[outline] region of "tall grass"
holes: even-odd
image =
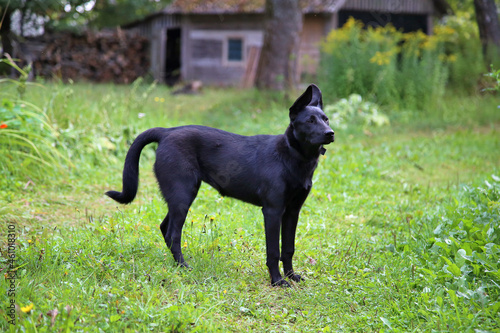
[[[49,174],[56,174],[72,166],[71,162],[65,152],[57,149],[58,135],[44,109],[23,99],[27,87],[30,83],[26,82],[30,68],[20,68],[10,59],[1,60],[14,68],[20,73],[20,80],[4,79],[0,80],[0,86],[3,86],[0,104],[0,186],[4,188],[44,178]],[[9,85],[14,85],[16,91],[9,94]]]

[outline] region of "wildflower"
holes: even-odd
[[[183,245],[183,248],[187,248],[187,241],[185,241]]]
[[[8,125],[4,123],[1,123],[0,125],[0,129],[4,129],[8,127]]]
[[[34,307],[33,303],[30,304],[24,307],[21,307],[21,311],[25,313],[29,313],[33,308]]]
[[[454,54],[450,54],[447,59],[447,61],[452,63],[456,61],[457,60],[457,56]]]
[[[160,98],[159,97],[155,97],[154,100],[155,102],[159,102],[160,100]]]
[[[349,18],[342,28],[349,29],[350,29],[357,26],[357,27],[362,28],[364,24],[360,21],[355,19],[351,16]]]
[[[426,38],[424,42],[421,45],[422,48],[426,50],[432,50],[436,48],[437,42],[436,38],[428,37],[430,38]]]
[[[379,66],[386,65],[390,64],[391,61],[390,56],[392,52],[391,51],[387,52],[383,52],[377,51],[373,57],[370,60],[371,63],[377,63]]]
[[[439,25],[434,28],[434,33],[437,35],[452,35],[456,33],[456,30],[448,26],[439,26]]]

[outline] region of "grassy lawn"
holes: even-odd
[[[28,159],[15,168],[3,168],[0,192],[1,249],[0,268],[6,279],[0,279],[1,290],[14,290],[14,297],[4,292],[0,298],[0,330],[30,332],[74,331],[151,331],[156,332],[211,331],[304,332],[430,331],[451,332],[496,331],[500,325],[500,202],[500,102],[496,96],[457,96],[451,93],[431,110],[417,112],[386,110],[392,126],[379,128],[350,126],[343,130],[336,129],[336,142],[328,146],[314,177],[314,187],[302,211],[297,232],[295,267],[307,280],[288,289],[271,287],[265,262],[264,226],[260,208],[223,197],[204,184],[190,210],[183,232],[184,254],[192,269],[177,269],[158,229],[167,211],[153,177],[154,147],[143,151],[138,198],[129,206],[119,206],[103,194],[108,189],[120,190],[124,156],[135,135],[150,127],[202,124],[246,135],[284,133],[292,97],[249,90],[206,89],[201,95],[172,96],[166,87],[141,85],[125,86],[80,84],[68,85],[54,84],[29,88],[22,100],[38,106],[48,117],[57,139],[56,147],[67,159],[46,166]],[[13,229],[16,237],[14,287],[9,278],[8,233]],[[16,326],[10,325],[9,305],[14,300]],[[15,96],[15,88],[5,90],[5,96]],[[336,102],[323,95],[325,104]]]

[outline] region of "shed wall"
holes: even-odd
[[[432,0],[423,0],[419,1],[411,0],[347,0],[341,10],[348,10],[369,11],[378,12],[402,13],[411,14],[430,14],[434,13],[434,6]]]
[[[239,84],[243,78],[247,64],[249,51],[252,46],[262,47],[263,38],[263,24],[262,15],[256,14],[240,14],[236,15],[186,15],[182,25],[183,33],[182,57],[183,61],[182,70],[182,77],[186,80],[200,80],[204,82],[226,85]],[[230,38],[241,39],[243,44],[243,61],[232,62],[227,60],[228,42]]]

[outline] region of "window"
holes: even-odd
[[[227,60],[231,62],[239,62],[243,61],[243,40],[240,38],[230,38],[228,39],[227,48]]]

